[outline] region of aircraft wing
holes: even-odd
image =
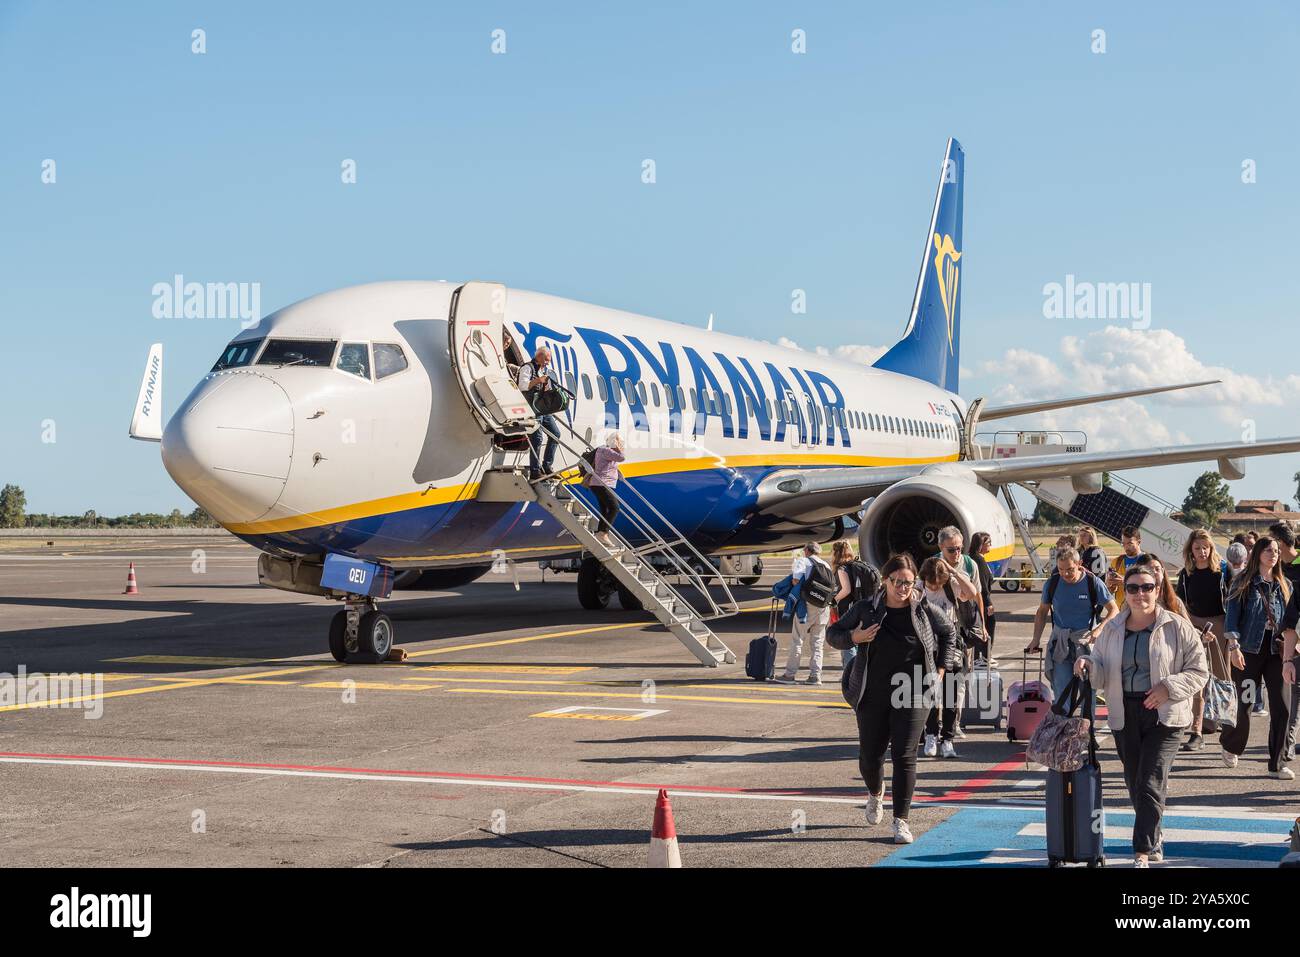
[[[1218,384],[1221,380],[1208,380],[1199,382],[1166,385],[1119,392],[1093,394],[1056,399],[1035,401],[995,407],[985,407],[980,413],[980,422],[1097,403],[1121,399]]]
[[[1129,450],[1031,455],[1020,458],[971,460],[935,465],[872,467],[791,468],[776,471],[759,482],[757,508],[760,513],[812,524],[858,510],[866,499],[881,493],[893,483],[933,470],[951,474],[966,471],[991,486],[1135,468],[1224,460],[1231,464],[1242,458],[1300,451],[1300,436],[1245,442],[1214,443]]]
[[[1052,454],[963,462],[982,480],[995,485],[1126,469],[1240,458],[1300,451],[1300,436],[1247,442],[1213,443],[1128,450]]]

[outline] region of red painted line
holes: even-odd
[[[954,789],[938,796],[930,797],[914,797],[914,803],[955,802],[966,800],[972,796],[974,791],[1003,783],[1005,776],[1016,770],[1024,770],[1026,757],[1023,752],[1018,756],[1004,761],[990,768],[981,775],[971,778]]]
[[[491,325],[491,320],[466,320],[466,325],[474,326],[485,325]]]

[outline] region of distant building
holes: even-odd
[[[1300,525],[1300,512],[1288,510],[1285,502],[1279,500],[1245,499],[1237,502],[1235,511],[1220,514],[1215,529],[1230,534],[1249,531],[1264,532],[1268,526],[1279,521],[1287,521]],[[1175,511],[1169,516],[1179,522],[1182,518],[1182,511]]]

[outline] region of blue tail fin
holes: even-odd
[[[911,314],[902,338],[875,363],[875,367],[923,379],[952,392],[958,392],[960,341],[960,278],[962,271],[962,208],[964,173],[964,150],[954,138],[947,145],[930,225],[927,235]]]

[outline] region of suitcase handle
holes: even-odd
[[[1027,663],[1031,653],[1026,649],[1022,654],[1022,683],[1027,682]],[[1038,679],[1041,684],[1043,676],[1044,655],[1041,648],[1036,652],[1038,660]]]

